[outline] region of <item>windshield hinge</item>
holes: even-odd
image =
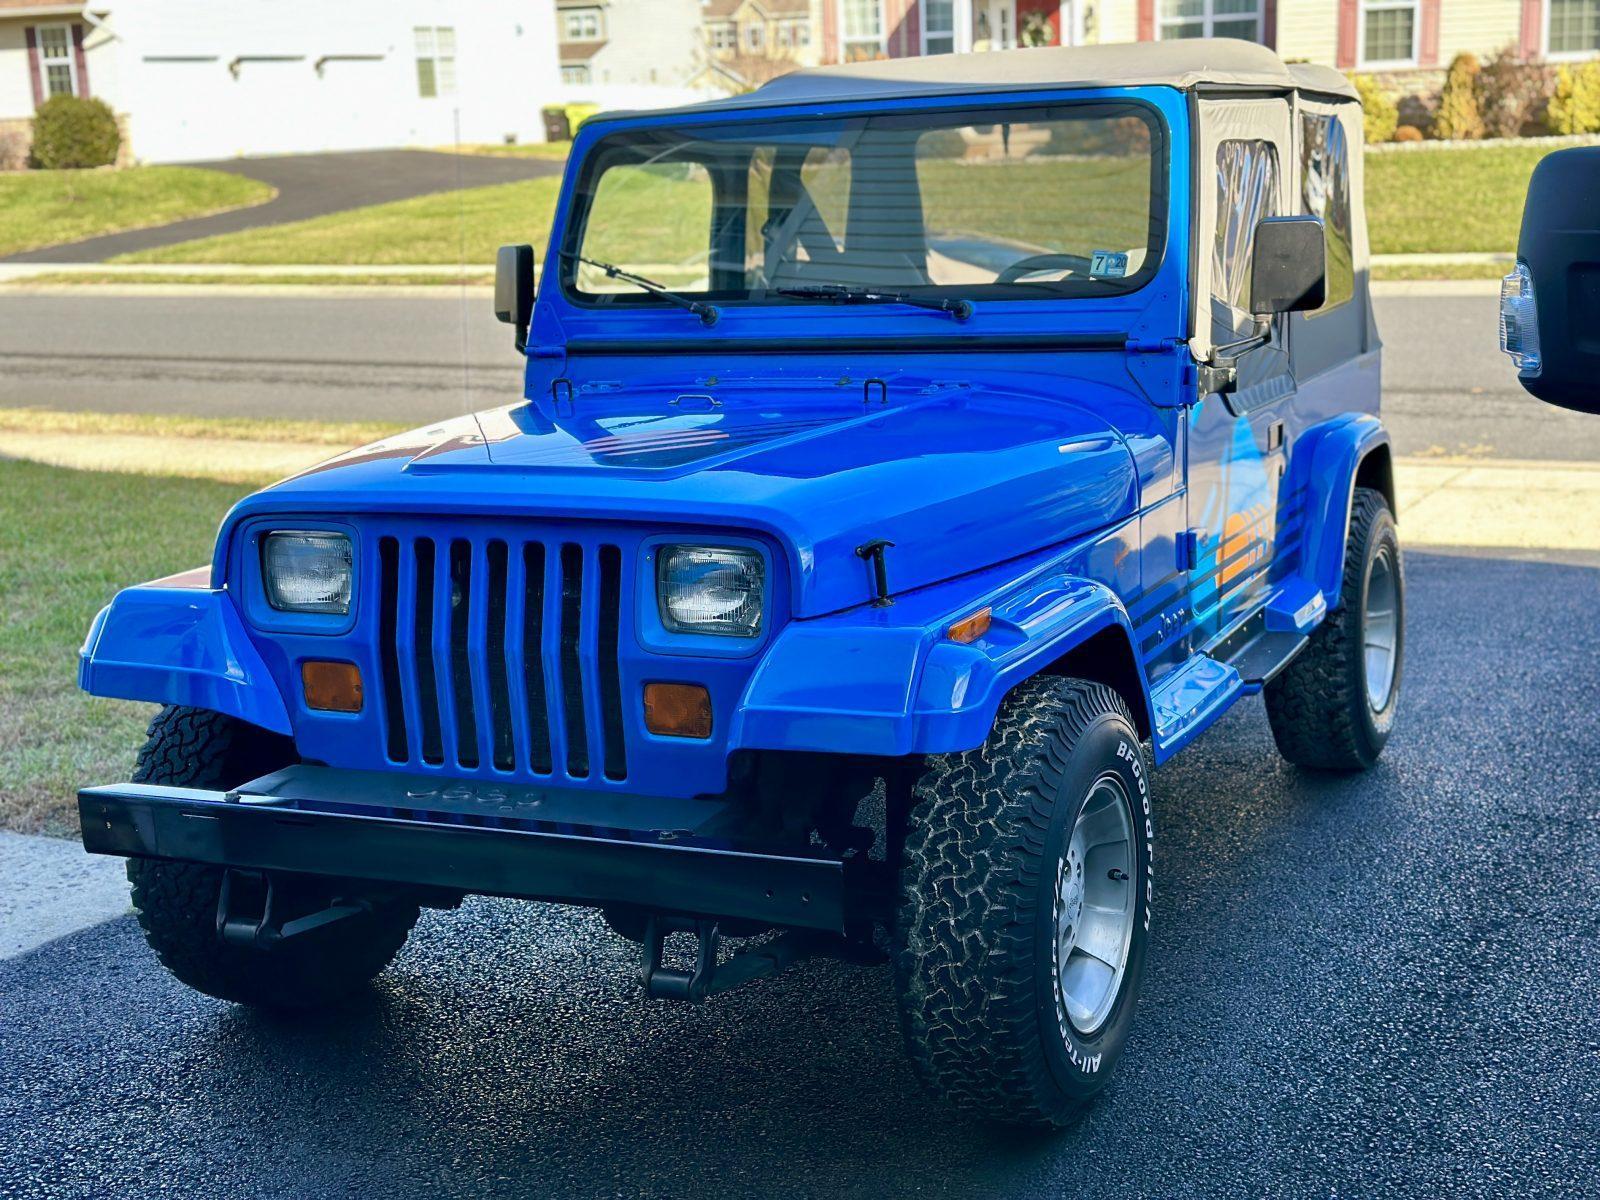
[[[1182,339],[1175,338],[1150,339],[1146,338],[1129,338],[1125,344],[1126,352],[1132,354],[1164,354],[1173,353],[1185,344]]]

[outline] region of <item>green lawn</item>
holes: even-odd
[[[157,225],[219,211],[261,203],[273,197],[275,191],[264,183],[228,173],[189,167],[154,166],[92,171],[29,171],[0,174],[0,255],[136,228]]]
[[[1515,249],[1528,180],[1539,159],[1558,147],[1534,140],[1527,144],[1368,154],[1366,158],[1366,190],[1370,241],[1373,253],[1509,251]]]
[[[527,241],[542,247],[560,181],[542,179],[405,200],[261,230],[201,240],[122,257],[119,261],[153,263],[343,264],[489,264],[499,244]],[[1514,247],[1527,180],[1536,162],[1553,147],[1535,141],[1522,145],[1372,154],[1367,157],[1367,203],[1373,253],[1492,251]],[[1109,187],[1083,187],[1068,175],[1086,170],[1084,164],[1064,163],[1043,171],[996,173],[997,169],[936,162],[931,169],[960,180],[959,186],[929,190],[930,226],[959,228],[967,210],[984,213],[976,229],[1046,245],[1065,220],[1092,231],[1094,244],[1136,244],[1143,201],[1133,174]],[[702,204],[664,185],[638,188],[614,211],[602,257],[627,259],[643,238],[667,231],[674,254],[689,230],[699,237]],[[1127,204],[1107,203],[1125,193]]]
[[[559,179],[541,179],[435,194],[337,213],[294,223],[208,238],[122,256],[112,261],[151,263],[337,264],[354,265],[492,263],[499,245],[515,242],[541,243],[552,218]]]
[[[77,654],[92,618],[120,587],[207,562],[220,518],[247,487],[235,484],[70,471],[17,461],[0,461],[0,827],[31,832],[70,833],[75,821],[75,787],[127,777],[153,706],[89,697],[76,688]]]

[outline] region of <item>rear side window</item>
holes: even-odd
[[[1270,141],[1238,139],[1223,142],[1218,146],[1216,171],[1218,193],[1212,279],[1213,341],[1222,342],[1249,335],[1253,325],[1248,303],[1255,229],[1261,219],[1277,215],[1279,168],[1276,146]]]
[[[1301,157],[1302,203],[1304,212],[1323,220],[1327,267],[1327,302],[1313,316],[1328,312],[1348,302],[1354,291],[1353,246],[1348,139],[1342,122],[1337,115],[1305,112],[1301,114]]]

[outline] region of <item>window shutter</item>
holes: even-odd
[[[75,23],[71,26],[77,85],[77,95],[81,98],[88,99],[90,95],[84,46],[84,27],[80,24]]]
[[[1276,50],[1278,7],[1277,0],[1265,0],[1263,8],[1262,39],[1265,46]]]
[[[1142,41],[1154,41],[1156,36],[1155,25],[1155,0],[1138,0],[1137,27],[1137,40]]]
[[[24,31],[33,101],[35,110],[43,104],[44,92],[37,38],[36,28],[28,25]]]
[[[1420,27],[1418,41],[1418,61],[1420,67],[1432,67],[1438,65],[1439,60],[1440,30],[1440,0],[1421,0],[1420,11]]]
[[[1339,0],[1337,34],[1336,65],[1341,69],[1350,69],[1356,66],[1357,59],[1357,43],[1359,24],[1358,0]]]
[[[1537,59],[1543,53],[1543,0],[1522,0],[1519,45],[1520,57],[1525,60]]]

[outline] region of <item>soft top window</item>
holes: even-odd
[[[819,289],[878,289],[937,297],[1019,300],[1118,294],[1143,286],[1159,264],[1166,228],[1165,143],[1153,111],[1138,103],[1074,103],[995,110],[823,118],[631,131],[606,138],[589,154],[567,229],[561,278],[570,297],[584,304],[657,306],[665,301],[582,260],[606,263],[689,296],[725,303],[817,303]]]

